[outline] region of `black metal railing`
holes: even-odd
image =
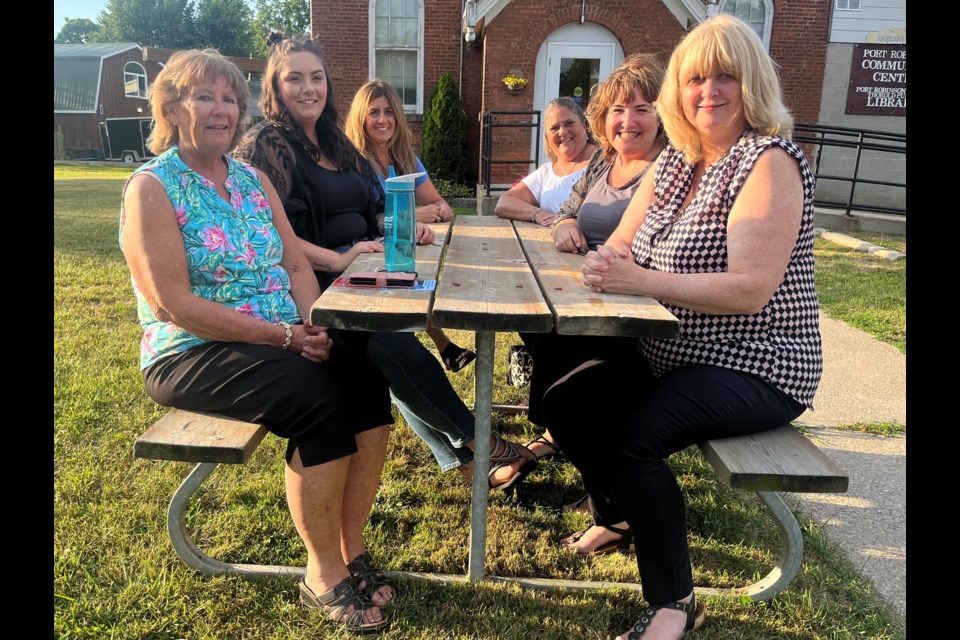
[[[842,209],[849,216],[853,210],[862,211],[906,215],[906,180],[905,175],[906,135],[895,133],[813,124],[795,124],[793,141],[801,145],[808,144],[813,147],[814,164],[812,168],[817,179],[817,192],[814,203],[821,207]],[[893,172],[903,176],[902,181],[873,179],[869,176],[878,172],[876,168],[864,168],[865,155],[878,164],[889,164],[892,158],[903,156],[902,170]],[[903,207],[878,204],[878,191],[882,193],[881,199],[904,201]],[[832,189],[829,181],[849,184],[845,198],[841,190]],[[886,189],[863,190],[862,185],[872,185]],[[831,195],[842,199],[829,199]]]
[[[535,131],[535,140],[540,140],[541,126],[541,111],[490,111],[484,113],[482,117],[481,148],[481,182],[486,192],[486,196],[490,196],[492,165],[497,164],[514,164],[533,163],[534,168],[539,166],[539,144],[535,145],[534,158],[520,158],[502,159],[493,157],[494,130],[500,128],[529,128]],[[496,121],[499,116],[529,116],[529,120]]]
[[[814,124],[798,124],[794,128],[793,141],[801,145],[809,145],[812,151],[813,169],[818,185],[815,205],[826,208],[842,209],[849,216],[853,210],[860,211],[906,215],[906,180],[905,176],[906,134]],[[537,111],[489,111],[482,116],[481,181],[488,197],[490,193],[492,168],[496,164],[511,164],[530,163],[539,167],[539,145],[535,145],[535,158],[499,158],[494,155],[495,129],[524,127],[534,129],[539,141],[541,113]],[[903,176],[902,181],[877,179],[871,176],[880,171],[875,167],[864,167],[864,160],[868,159],[874,165],[890,165],[890,159],[903,155],[903,166],[891,172]],[[882,200],[904,202],[903,206],[881,204]],[[509,121],[497,121],[500,116],[514,117]],[[850,186],[838,190],[833,182]],[[529,120],[516,120],[517,116],[528,116]],[[873,189],[863,189],[870,184]]]

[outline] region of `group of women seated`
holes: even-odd
[[[508,488],[561,449],[582,475],[594,524],[562,541],[580,555],[635,547],[640,579],[649,605],[622,638],[678,638],[701,627],[705,614],[693,591],[683,498],[666,460],[671,454],[703,440],[760,432],[786,423],[811,406],[822,368],[812,251],[813,177],[801,150],[790,141],[793,120],[783,103],[775,67],[755,33],[740,20],[721,14],[696,26],[674,50],[665,73],[652,56],[631,56],[594,91],[585,116],[573,100],[557,98],[544,111],[549,162],[501,197],[497,215],[551,227],[558,250],[583,254],[583,285],[593,291],[653,296],[680,319],[679,336],[670,340],[548,335],[523,336],[534,357],[529,419],[545,431],[527,447],[491,436],[490,488]],[[240,123],[250,97],[240,70],[213,50],[179,52],[170,59],[150,90],[155,125],[149,143],[157,157],[136,170],[124,188],[119,234],[143,329],[140,363],[147,393],[161,405],[214,412],[261,424],[287,441],[285,480],[288,509],[308,554],[300,601],[349,631],[383,631],[400,590],[378,567],[362,538],[385,460],[393,401],[445,470],[456,468],[471,480],[474,417],[454,391],[439,360],[410,333],[363,333],[312,326],[308,311],[323,289],[361,253],[380,252],[385,179],[392,165],[397,174],[421,171],[399,97],[387,83],[371,80],[357,93],[342,132],[321,50],[310,40],[273,38],[260,106],[266,120],[244,134]],[[416,186],[419,243],[434,241],[429,223],[449,220],[453,214],[427,177]],[[448,370],[463,368],[471,358],[436,329],[429,332]]]

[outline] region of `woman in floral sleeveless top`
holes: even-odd
[[[389,618],[381,609],[388,601],[374,591],[383,574],[354,574],[368,564],[363,532],[378,487],[392,416],[387,382],[361,351],[353,350],[342,334],[303,322],[320,293],[319,285],[290,225],[277,192],[261,172],[228,156],[243,132],[238,124],[250,98],[246,82],[238,67],[214,50],[178,52],[171,57],[150,88],[154,127],[148,143],[157,156],[130,177],[124,191],[120,227],[121,247],[130,270],[143,332],[140,360],[147,392],[159,405],[212,412],[259,424],[288,441],[285,472],[288,506],[307,551],[307,567],[300,589],[303,603],[320,608],[336,623],[354,630],[372,631],[386,628]]]

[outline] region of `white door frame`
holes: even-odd
[[[562,26],[549,35],[542,44],[537,56],[534,85],[533,109],[541,111],[547,103],[558,95],[560,64],[560,57],[582,57],[599,58],[601,62],[599,79],[601,81],[622,62],[624,55],[622,48],[614,35],[602,26],[592,23],[579,24],[575,23]],[[531,159],[540,149],[539,158],[541,164],[548,160],[542,145],[544,123],[541,119],[540,137],[534,130],[531,134]],[[531,166],[531,171],[537,167]]]

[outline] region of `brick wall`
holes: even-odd
[[[830,0],[789,1],[779,0],[775,4],[770,55],[780,66],[780,74],[785,102],[799,122],[816,123],[819,114],[826,59],[829,30]]]
[[[312,35],[323,47],[327,65],[333,78],[336,104],[341,117],[346,115],[356,90],[370,78],[369,41],[368,31],[370,3],[366,0],[311,0],[313,15]],[[460,70],[461,37],[460,33],[461,15],[460,3],[449,0],[424,0],[424,22],[423,107],[427,106],[430,95],[444,72],[449,72],[456,83],[462,84],[462,96],[479,96],[480,84],[478,51],[465,43],[463,49],[464,73]],[[468,145],[479,146],[479,133],[469,123],[476,123],[480,107],[478,97],[464,100],[468,126]],[[422,114],[409,114],[408,119],[414,134],[415,146],[419,149],[422,126]],[[470,176],[476,173],[475,161]]]
[[[532,86],[538,53],[548,35],[565,25],[580,22],[584,4],[577,0],[562,0],[549,4],[536,0],[513,0],[485,29],[483,35],[485,54],[483,111],[531,110],[533,102]],[[626,55],[641,51],[656,54],[665,65],[671,51],[684,33],[682,26],[660,0],[607,0],[606,2],[586,2],[585,21],[603,26],[616,37]],[[494,154],[499,158],[529,158],[530,132],[523,129],[498,129],[494,138],[495,144]],[[491,184],[510,184],[529,170],[525,164],[494,165],[491,174]],[[532,83],[518,95],[511,95],[500,80],[515,67],[522,68]]]
[[[533,83],[537,55],[546,37],[561,26],[579,22],[585,5],[586,21],[603,26],[616,37],[626,55],[641,51],[658,54],[664,64],[685,30],[661,0],[591,0],[585,4],[579,0],[558,0],[550,4],[537,0],[513,0],[483,30],[474,43],[464,43],[460,31],[461,3],[450,0],[424,0],[424,106],[443,71],[449,71],[460,85],[467,118],[467,142],[471,176],[479,176],[481,133],[480,113],[493,110],[530,110],[533,102],[532,86],[517,95],[510,95],[499,80],[512,68],[521,67]],[[775,0],[771,55],[779,64],[785,100],[799,122],[818,122],[826,60],[830,7],[830,0]],[[368,0],[311,0],[313,15],[312,36],[322,44],[335,89],[337,108],[344,115],[356,90],[369,76]],[[529,130],[499,130],[495,139],[500,157],[529,158]],[[505,166],[491,181],[511,183],[526,167],[522,162],[514,166]],[[419,114],[409,117],[418,147],[423,122]]]

